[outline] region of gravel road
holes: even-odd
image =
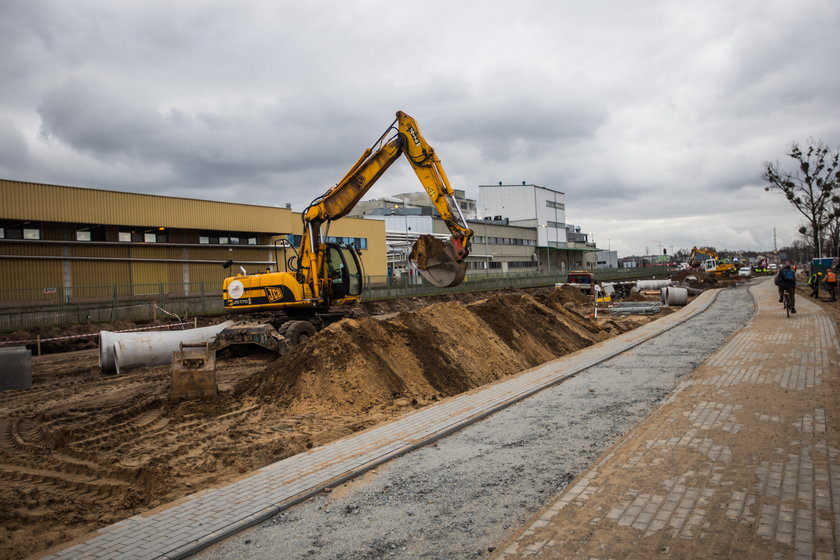
[[[314,559],[482,559],[540,509],[607,448],[642,419],[688,375],[754,315],[754,302],[745,286],[722,291],[709,310],[619,356],[584,371],[573,378],[503,410],[444,439],[392,461],[348,483],[291,508],[269,520],[192,556],[201,560]]]

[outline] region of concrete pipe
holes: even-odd
[[[639,280],[636,284],[635,291],[656,290],[673,285],[671,279],[664,279],[662,280]]]
[[[100,352],[99,359],[100,367],[103,372],[118,374],[127,369],[152,365],[161,365],[171,363],[173,352],[179,350],[181,343],[192,344],[212,341],[215,335],[234,323],[230,321],[215,325],[194,329],[178,331],[153,331],[125,333],[100,331]]]
[[[686,288],[676,287],[664,287],[660,289],[660,297],[661,303],[670,306],[684,306],[687,304],[688,296],[688,291]]]

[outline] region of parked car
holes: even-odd
[[[748,267],[743,267],[739,268],[738,272],[738,276],[741,277],[749,277],[752,275],[752,271],[750,267],[746,266]]]

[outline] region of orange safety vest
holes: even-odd
[[[826,282],[829,283],[836,283],[836,276],[835,272],[831,271],[833,272],[828,272],[826,276]]]

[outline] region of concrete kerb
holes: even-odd
[[[547,379],[508,395],[500,400],[478,408],[475,413],[460,417],[448,424],[448,418],[426,435],[399,442],[397,449],[372,457],[355,466],[349,465],[346,471],[318,482],[306,489],[284,497],[270,506],[255,507],[256,511],[230,521],[222,528],[213,529],[200,536],[200,530],[184,530],[185,534],[193,533],[194,537],[164,552],[159,550],[146,558],[173,560],[185,558],[250,527],[263,522],[294,505],[306,500],[329,488],[350,480],[393,459],[446,437],[497,412],[561,382],[655,337],[705,311],[715,302],[721,289],[705,291],[689,305],[672,314],[631,331],[503,380],[417,411],[391,423],[403,422],[408,426],[421,413],[428,415],[455,399],[474,398],[482,393],[506,384],[526,380],[529,375],[537,377],[541,370],[564,361],[576,362],[587,353],[594,354],[593,358],[584,360],[567,371],[548,375]],[[124,532],[127,524],[132,526],[127,533],[135,535],[139,526],[170,510],[166,509],[150,516],[139,515],[98,530],[88,540],[44,558],[50,560],[68,557],[67,553],[109,537],[114,530]],[[173,503],[172,507],[188,507],[192,499],[217,493],[204,491],[181,499]],[[232,485],[244,483],[293,458],[289,458],[258,470],[252,475]],[[338,442],[351,443],[371,429]],[[315,455],[332,447],[328,445],[305,453]],[[93,558],[119,558],[119,554],[104,553]]]

